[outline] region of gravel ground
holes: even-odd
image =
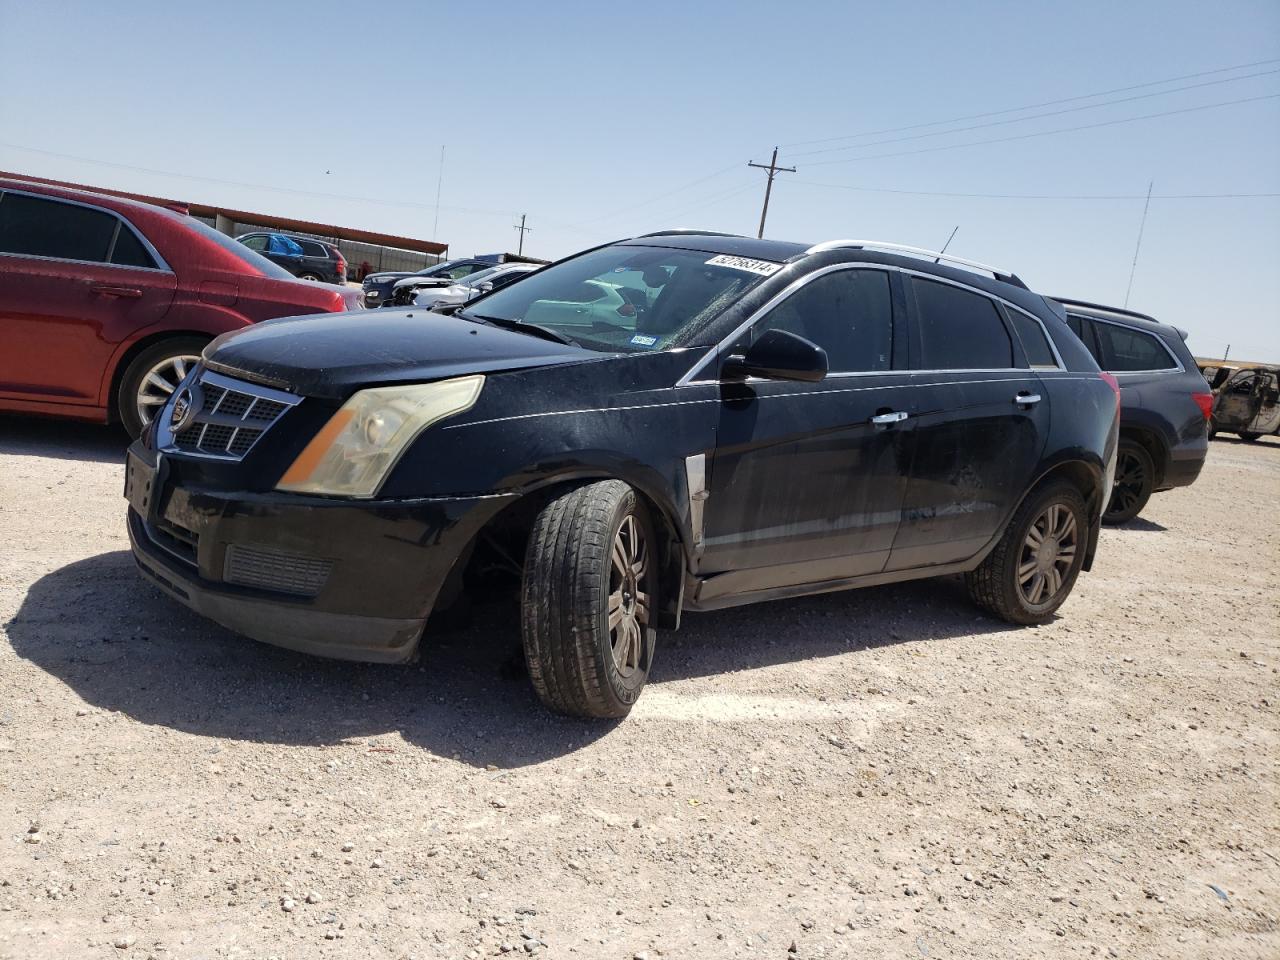
[[[1016,630],[975,613],[955,580],[901,585],[689,617],[684,631],[662,637],[654,680],[627,721],[590,725],[545,714],[513,665],[513,620],[499,609],[484,610],[476,627],[437,638],[419,669],[325,662],[251,643],[202,621],[139,581],[126,550],[120,437],[93,427],[0,419],[0,958],[199,957],[734,957],[1270,957],[1280,956],[1280,518],[1280,443],[1217,441],[1197,486],[1157,496],[1140,521],[1104,533],[1097,564],[1051,626]]]

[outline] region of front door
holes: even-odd
[[[917,370],[912,391],[919,406],[915,427],[915,452],[899,528],[887,569],[898,570],[963,561],[975,555],[1001,528],[1022,494],[1029,488],[1047,439],[1050,413],[1048,394],[1025,359],[1031,348],[1021,349],[995,301],[975,290],[913,275],[908,281],[912,322],[911,363]],[[1049,350],[1046,342],[1037,354]]]
[[[176,277],[158,264],[130,227],[110,211],[32,194],[4,192],[0,205],[0,398],[91,406],[98,405],[108,362],[120,341],[157,322],[167,311],[174,295]]]
[[[1261,372],[1254,370],[1243,370],[1236,373],[1221,389],[1213,412],[1215,425],[1218,429],[1230,431],[1248,430],[1259,411],[1262,381]]]
[[[806,338],[827,350],[830,372],[820,383],[761,380],[724,384],[717,443],[711,464],[699,574],[710,579],[700,596],[818,582],[876,573],[883,568],[897,530],[911,449],[909,371],[893,369],[894,313],[889,272],[881,270],[841,268],[815,276],[764,314],[732,349],[740,353],[766,329],[783,329]]]

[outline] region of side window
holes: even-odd
[[[1044,331],[1037,321],[1015,309],[1005,310],[1010,319],[1027,355],[1031,367],[1057,367],[1057,362]]]
[[[1074,314],[1067,314],[1067,321],[1068,325],[1081,341],[1100,367],[1106,369],[1099,355],[1092,329],[1093,325],[1090,321]]]
[[[157,265],[154,259],[135,234],[128,226],[122,224],[109,260],[112,264],[136,267],[155,268]]]
[[[260,253],[266,251],[269,238],[265,235],[254,235],[243,239],[243,244],[250,249]]]
[[[889,276],[884,270],[848,269],[826,274],[803,286],[757,322],[750,333],[752,341],[767,330],[778,329],[793,333],[821,346],[827,353],[831,373],[890,370],[892,353],[892,312]]]
[[[304,254],[309,257],[314,257],[327,259],[329,256],[327,249],[320,243],[299,238],[296,242],[301,246]]]
[[[1108,323],[1094,323],[1093,328],[1099,342],[1099,349],[1102,355],[1100,362],[1103,369],[1111,372],[1164,370],[1176,366],[1167,351],[1151,334]]]
[[[446,271],[444,275],[455,280],[462,279],[471,275],[483,269],[489,269],[489,265],[473,264],[463,264]]]
[[[913,277],[911,283],[915,296],[921,355],[913,365],[918,369],[932,370],[955,369],[1003,369],[1013,366],[1012,343],[994,302],[987,297],[955,286]]]
[[[6,192],[0,200],[0,252],[15,254],[105,263],[119,221],[115,215],[108,212],[18,193]]]

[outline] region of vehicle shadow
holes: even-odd
[[[60,420],[0,415],[0,456],[23,456],[109,463],[123,463],[129,442],[127,434],[119,427]]]
[[[1267,446],[1274,447],[1280,446],[1280,438],[1273,434],[1261,436],[1254,440],[1248,441],[1234,435],[1219,433],[1212,438],[1212,442],[1251,447]]]
[[[1116,526],[1115,529],[1151,532],[1167,532],[1168,528],[1160,524],[1142,517],[1137,517]]]
[[[127,550],[95,556],[55,570],[33,584],[6,630],[16,653],[62,681],[91,706],[188,733],[243,741],[325,746],[394,732],[437,755],[454,757],[475,766],[520,767],[563,755],[616,731],[617,722],[595,723],[554,716],[539,703],[524,674],[515,604],[481,603],[467,628],[436,632],[417,665],[388,666],[341,662],[305,656],[250,641],[195,615],[141,579]],[[681,632],[661,636],[652,680],[655,684],[828,656],[871,647],[1014,629],[976,613],[958,580],[943,580],[840,593],[688,616]]]

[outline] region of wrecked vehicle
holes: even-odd
[[[172,597],[207,617],[258,640],[325,656],[380,662],[408,662],[429,639],[428,616],[507,577],[521,607],[524,654],[535,691],[554,710],[587,717],[623,717],[644,688],[655,656],[657,630],[678,628],[682,613],[924,577],[962,573],[974,602],[1017,625],[1047,622],[1092,562],[1115,468],[1120,390],[1067,327],[1063,310],[1009,273],[932,252],[862,240],[808,245],[670,230],[590,249],[474,300],[450,317],[413,308],[272,322],[216,340],[127,458],[128,536],[141,571]],[[601,297],[615,305],[608,313],[589,309]]]
[[[1212,432],[1235,432],[1241,439],[1252,442],[1265,435],[1280,433],[1280,367],[1257,367],[1238,370],[1219,389],[1213,406],[1211,428]]]

